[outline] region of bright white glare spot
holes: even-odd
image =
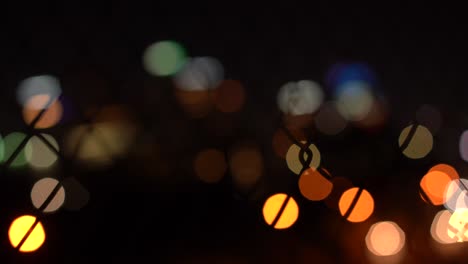
[[[453,239],[454,239],[458,242],[461,242],[468,241],[468,209],[462,208],[464,209],[458,209],[454,211],[449,220],[448,227],[448,236]]]
[[[43,140],[36,136],[34,136],[27,142],[27,147],[31,149],[31,151],[26,153],[25,154],[26,159],[30,165],[34,168],[39,169],[45,169],[51,166],[56,162],[58,158],[56,153],[52,150],[49,147]],[[51,135],[45,134],[41,134],[58,152],[59,148],[57,141]]]
[[[359,121],[365,118],[369,114],[373,104],[374,98],[370,91],[370,88],[367,83],[358,81],[351,81],[347,82],[340,87],[339,92],[337,96],[337,106],[338,110],[342,116],[346,119],[350,121]]]
[[[447,187],[444,194],[444,206],[451,211],[455,211],[459,209],[468,209],[468,200],[467,191],[466,187],[468,187],[468,179],[455,179],[450,182]]]
[[[179,89],[191,91],[199,91],[213,89],[217,87],[220,84],[224,77],[224,70],[222,65],[216,58],[210,57],[195,57],[197,58],[190,59],[176,75],[174,80],[176,85]]]
[[[57,99],[60,95],[62,91],[61,90],[59,81],[55,77],[48,75],[42,75],[38,76],[34,76],[23,80],[19,85],[17,92],[17,100],[20,105],[24,106],[32,96],[39,95],[47,95],[49,100],[53,101]],[[37,105],[38,109],[43,109],[46,105]]]
[[[278,92],[277,101],[278,106],[281,111],[286,114],[297,115],[310,114],[314,112],[319,108],[323,101],[324,97],[322,90],[319,84],[315,82],[307,80],[303,80],[296,82],[289,82],[282,86]]]

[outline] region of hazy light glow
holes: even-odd
[[[401,251],[401,250],[405,244],[405,234],[401,228],[395,223],[390,221],[386,221],[382,222],[379,222],[372,225],[365,239],[368,250],[375,255],[380,256],[389,256],[394,255]]]
[[[213,108],[212,96],[210,91],[204,90],[196,91],[198,90],[192,91],[177,89],[175,89],[175,95],[179,103],[183,109],[190,117],[195,118],[200,118],[204,117],[209,113],[210,113]]]
[[[27,153],[25,157],[29,164],[31,166],[36,169],[44,169],[48,168],[54,164],[58,160],[57,154],[50,149],[39,137],[34,136],[27,142],[27,147],[31,149],[31,151]],[[57,142],[52,135],[45,134],[41,134],[58,152],[59,146]]]
[[[56,179],[50,178],[42,178],[34,184],[31,192],[31,196],[32,204],[38,209],[42,207],[52,193],[54,189],[60,184]],[[42,212],[48,213],[56,211],[62,206],[65,200],[65,191],[63,187],[64,186],[60,186],[58,190],[53,197],[44,208]]]
[[[319,108],[323,101],[324,97],[322,89],[318,83],[312,81],[306,80],[302,80],[297,82],[289,82],[282,86],[279,91],[277,97],[277,103],[279,108],[283,113],[293,115],[297,115],[312,114]]]
[[[193,164],[195,172],[199,179],[205,182],[210,183],[214,183],[220,181],[224,175],[226,171],[227,167],[226,161],[223,153],[215,149],[208,149],[202,151],[198,153],[195,159]]]
[[[4,158],[2,162],[6,162],[11,156],[21,143],[26,137],[27,136],[23,133],[19,132],[15,132],[8,134],[4,139],[4,145],[5,149],[4,154]],[[26,157],[31,156],[32,151],[31,147],[26,144],[25,146],[19,153],[16,157],[11,164],[11,167],[21,167],[26,165],[27,161]]]
[[[468,130],[465,130],[460,137],[459,146],[460,155],[463,160],[468,162]]]
[[[294,173],[299,175],[303,167],[303,166],[300,161],[299,156],[301,148],[294,144],[292,145],[291,145],[287,153],[286,154],[286,160],[288,168]],[[319,167],[321,160],[321,155],[317,147],[313,144],[312,143],[309,147],[309,148],[312,153],[312,158],[310,163],[308,166],[315,169]],[[304,158],[306,161],[308,156],[306,152],[305,151],[304,154]],[[300,143],[304,144],[307,142],[303,141]]]
[[[435,216],[431,226],[431,235],[433,239],[439,243],[444,244],[449,244],[454,243],[458,240],[454,237],[450,237],[448,232],[449,228],[449,221],[452,215],[451,211],[445,210],[440,210]]]
[[[335,90],[335,92],[339,92],[339,88],[343,84],[352,81],[362,81],[368,83],[373,86],[376,84],[377,80],[376,75],[372,69],[365,63],[356,62],[354,63],[338,63],[332,66],[328,72],[326,79],[327,85]]]
[[[72,210],[75,211],[79,210],[85,206],[89,202],[90,198],[90,194],[88,190],[78,181],[74,177],[66,178],[61,182],[66,194],[66,198],[63,207],[68,210]]]
[[[268,198],[264,204],[263,209],[263,214],[265,222],[269,225],[274,224],[274,229],[284,229],[288,228],[293,225],[296,221],[298,217],[299,213],[299,208],[296,202],[292,197],[288,197],[285,193],[278,193]],[[287,203],[282,212],[280,212],[281,208],[286,201]],[[278,219],[275,224],[273,223],[277,217]]]
[[[23,118],[26,124],[30,125],[32,121],[35,120],[43,108],[44,109],[48,104],[50,99],[49,95],[35,95],[30,98],[25,105],[23,109]],[[38,129],[42,129],[49,128],[57,124],[61,120],[63,113],[63,106],[59,100],[54,100],[47,108],[39,120],[34,127]]]
[[[333,186],[329,179],[318,171],[312,168],[309,168],[300,175],[299,182],[299,188],[302,195],[306,198],[313,201],[319,201],[324,199],[331,193]]]
[[[405,148],[401,150],[405,156],[411,159],[419,159],[423,158],[429,154],[433,147],[433,138],[431,132],[425,127],[420,125],[416,125],[417,127],[413,128],[414,125],[410,125],[403,129],[399,137],[398,141],[400,148],[402,147],[405,142],[409,142]],[[412,129],[416,129],[414,133],[411,138],[408,138]]]
[[[371,195],[367,190],[363,190],[356,203],[354,208],[349,209],[358,192],[359,188],[357,187],[353,187],[343,193],[339,201],[339,208],[341,215],[345,215],[348,210],[351,210],[351,212],[347,218],[348,221],[353,222],[360,222],[364,221],[370,217],[374,210],[374,201]]]
[[[160,41],[153,44],[146,48],[143,55],[143,65],[146,71],[151,74],[157,76],[167,76],[175,74],[182,68],[186,61],[186,53],[183,47],[179,43],[172,41],[167,40],[165,41]]]
[[[19,85],[17,92],[17,99],[19,104],[23,106],[29,101],[31,97],[38,95],[47,95],[50,99],[55,101],[60,95],[62,91],[61,90],[59,81],[55,77],[48,75],[42,75],[38,76],[34,76],[23,80]]]
[[[252,187],[260,178],[263,174],[264,166],[263,162],[263,158],[260,152],[256,147],[246,146],[240,146],[232,151],[229,161],[230,168],[234,183],[241,189],[248,189]]]
[[[200,91],[214,89],[220,84],[224,77],[224,70],[222,65],[216,58],[210,57],[197,57],[189,60],[179,72],[175,76],[174,80],[177,87],[182,90],[193,91]]]
[[[220,85],[214,92],[214,102],[216,107],[219,111],[227,113],[231,113],[240,111],[243,106],[245,102],[245,95],[244,88],[240,82],[236,80],[224,80]]]
[[[280,157],[284,159],[290,147],[293,143],[282,129],[278,129],[273,136],[272,141],[272,147],[275,153]],[[306,139],[305,135],[302,130],[290,130],[289,132],[292,134],[294,138],[303,141]]]
[[[337,108],[340,114],[346,119],[350,121],[359,121],[367,117],[371,110],[374,103],[374,98],[367,83],[359,81],[351,81],[343,84],[339,89],[339,91],[336,96],[336,102]]]
[[[24,215],[14,220],[10,226],[8,234],[11,245],[15,248],[17,248],[22,239],[23,239],[36,220],[36,217],[28,215]],[[44,229],[41,223],[39,221],[19,249],[22,252],[31,252],[36,250],[41,247],[44,242],[46,237]]]
[[[336,135],[345,129],[347,125],[347,120],[342,117],[338,111],[335,102],[329,102],[322,105],[322,106],[317,114],[314,119],[315,125],[318,130],[322,133],[328,135]]]

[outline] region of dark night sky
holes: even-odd
[[[0,181],[0,257],[1,263],[95,263],[95,256],[103,257],[103,263],[285,263],[320,263],[327,259],[333,263],[365,263],[362,232],[374,221],[387,218],[400,222],[407,235],[410,255],[406,263],[426,263],[430,260],[444,261],[431,246],[429,230],[433,215],[440,209],[421,202],[417,193],[419,181],[430,166],[443,161],[454,165],[463,177],[468,167],[458,156],[458,137],[468,124],[465,114],[468,82],[466,78],[466,30],[460,16],[440,7],[383,6],[376,8],[354,5],[334,7],[320,4],[274,6],[271,2],[262,9],[219,2],[214,6],[190,8],[181,2],[166,6],[153,3],[139,5],[117,2],[87,6],[78,2],[31,6],[19,3],[2,8],[0,52],[0,131],[2,135],[25,128],[15,96],[18,83],[29,76],[48,73],[61,79],[63,93],[81,108],[114,104],[127,105],[143,130],[133,148],[136,153],[149,141],[154,143],[154,152],[159,154],[175,183],[157,177],[164,169],[142,169],[156,165],[131,155],[105,170],[95,171],[83,169],[61,172],[75,175],[91,193],[89,205],[77,212],[62,211],[46,217],[43,222],[47,230],[47,241],[38,252],[22,256],[9,246],[7,231],[12,220],[23,213],[36,213],[29,200],[29,191],[34,181],[29,173],[3,172]],[[279,87],[290,80],[310,79],[324,84],[327,71],[336,62],[366,61],[379,77],[379,90],[387,99],[391,116],[383,129],[374,134],[351,128],[345,135],[335,138],[317,136],[316,143],[322,152],[323,164],[336,176],[343,176],[368,189],[374,196],[376,207],[374,214],[365,224],[352,225],[323,204],[310,202],[301,197],[296,185],[296,176],[287,169],[285,161],[276,157],[271,146],[271,138],[280,125],[280,115],[275,102]],[[228,136],[218,136],[208,128],[220,118],[213,114],[203,119],[189,119],[176,104],[169,79],[152,77],[143,70],[141,57],[144,49],[153,42],[170,38],[183,44],[190,56],[214,56],[223,63],[226,78],[241,80],[246,89],[247,99],[243,111],[229,117],[233,128]],[[211,186],[197,181],[191,167],[191,159],[201,148],[212,147],[227,150],[241,140],[249,140],[259,145],[265,161],[265,171],[262,184],[269,187],[249,196],[237,193],[230,180],[228,172],[220,183]],[[398,151],[397,138],[403,126],[422,104],[431,104],[441,111],[443,118],[442,130],[436,135],[434,152],[419,162],[408,160]],[[264,223],[261,213],[262,202],[271,194],[279,191],[288,192],[297,198],[301,211],[299,219],[293,227],[284,231],[275,231]],[[47,131],[60,139],[70,127],[81,122],[81,118],[73,113],[67,122]],[[463,263],[466,252],[452,258]],[[327,99],[332,93],[325,87]]]

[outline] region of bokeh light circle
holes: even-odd
[[[269,225],[274,225],[273,227],[276,229],[284,229],[288,228],[293,225],[296,221],[298,217],[299,213],[299,208],[295,200],[291,197],[283,193],[280,193],[273,195],[266,200],[263,207],[263,214],[265,222]],[[285,208],[282,210],[280,209]]]
[[[295,144],[292,144],[288,150],[286,154],[286,160],[288,168],[293,172],[298,175],[299,175],[303,167],[303,166],[300,161],[299,156],[301,149],[300,147]],[[313,144],[312,143],[309,147],[309,148],[312,153],[312,157],[311,162],[307,165],[311,168],[315,168],[315,169],[319,167],[321,160],[321,156],[320,152],[317,147]],[[304,160],[307,160],[308,156],[307,152],[304,152]],[[305,141],[301,141],[302,145],[307,143]]]
[[[25,215],[15,219],[10,226],[8,233],[9,238],[11,245],[15,248],[20,246],[19,251],[22,252],[30,252],[35,251],[42,246],[44,242],[46,237],[44,229],[41,222],[37,220],[35,216]],[[35,225],[30,233],[21,246],[20,245],[19,245],[28,232],[33,226]]]
[[[367,83],[359,81],[351,81],[345,83],[340,87],[336,97],[336,105],[339,112],[344,118],[350,121],[359,121],[365,118],[370,112],[374,103],[374,98]]]
[[[53,165],[58,159],[57,155],[54,151],[49,148],[52,147],[59,152],[59,146],[57,142],[54,137],[48,134],[41,134],[44,139],[48,141],[51,146],[50,147],[41,139],[37,136],[33,136],[28,142],[26,146],[32,151],[26,153],[25,157],[30,166],[36,169],[46,169]]]
[[[34,128],[38,129],[42,129],[49,128],[56,125],[61,119],[63,114],[63,107],[60,101],[56,100],[50,101],[52,99],[47,95],[35,95],[30,98],[27,102],[23,108],[23,118],[26,124],[30,125],[38,116],[41,112],[43,108],[45,111],[35,125]]]
[[[143,65],[146,71],[151,74],[157,76],[167,76],[175,74],[182,68],[186,61],[186,53],[183,47],[178,43],[174,41],[166,40],[154,43],[145,49],[143,56]]]
[[[433,137],[430,131],[426,127],[419,125],[409,125],[403,129],[398,139],[398,143],[402,151],[405,156],[411,159],[419,159],[423,158],[429,154],[433,147]]]
[[[318,130],[322,133],[326,135],[337,135],[346,128],[347,124],[347,120],[342,117],[338,110],[335,102],[328,102],[323,104],[314,119],[315,125]]]
[[[63,187],[58,180],[51,178],[42,178],[35,183],[31,191],[31,200],[33,205],[38,209],[43,207],[43,212],[50,213],[56,211],[64,204],[65,198],[65,191]],[[56,192],[53,192],[55,188],[58,188]],[[48,204],[44,205],[45,201]],[[49,201],[49,197],[52,196]]]
[[[223,153],[215,149],[208,149],[202,151],[198,153],[194,161],[194,169],[196,174],[199,179],[207,183],[215,183],[221,180],[224,175],[226,171],[227,166],[225,158]]]
[[[452,239],[456,240],[457,242],[461,242],[468,241],[468,209],[466,208],[461,208],[463,209],[458,209],[452,213],[449,220],[448,227],[448,236]]]
[[[332,182],[324,175],[317,170],[312,168],[309,168],[302,173],[299,179],[298,186],[299,184],[299,189],[302,195],[306,198],[312,201],[319,201],[325,199],[331,193],[333,186]]]
[[[362,189],[358,198],[357,196],[360,190],[361,189],[357,187],[353,187],[343,193],[339,201],[339,209],[342,216],[348,215],[347,220],[351,222],[360,222],[364,221],[370,217],[374,210],[374,201],[370,193],[366,190]],[[353,208],[350,208],[353,204],[354,199],[358,199],[357,200]],[[351,210],[350,213],[347,211]]]
[[[12,132],[5,137],[3,141],[4,143],[4,157],[2,162],[7,162],[16,150],[25,139],[27,135],[21,132]],[[26,156],[31,156],[32,151],[31,147],[26,144],[20,151],[13,161],[11,162],[10,167],[17,168],[25,166],[27,162]]]
[[[420,182],[420,186],[426,197],[429,198],[430,202],[435,205],[440,205],[444,204],[445,200],[445,195],[447,188],[452,180],[459,178],[458,174],[453,167],[445,164],[440,164],[435,166],[422,178]]]
[[[21,106],[25,106],[31,97],[38,95],[48,95],[49,99],[55,101],[59,97],[62,92],[58,79],[50,75],[38,75],[40,76],[35,76],[24,79],[19,85],[17,91],[17,98],[18,102]]]
[[[390,221],[386,221],[373,224],[370,228],[366,236],[365,242],[370,252],[377,256],[387,256],[396,255],[404,247],[405,243],[405,234],[401,228],[395,223]]]
[[[189,91],[202,91],[214,89],[219,85],[224,78],[224,69],[221,63],[216,58],[210,57],[196,57],[188,60],[184,65],[180,71],[174,76],[174,80],[176,87],[182,90]]]
[[[454,243],[458,240],[454,237],[450,237],[448,232],[449,228],[449,221],[452,214],[449,210],[440,210],[435,216],[431,225],[431,235],[434,240],[441,244],[449,244]]]
[[[293,115],[298,115],[311,114],[315,112],[320,106],[323,102],[324,96],[322,89],[319,84],[313,81],[307,80],[302,80],[297,82],[289,82],[282,86],[279,91],[277,97],[277,103],[279,108],[283,113]]]

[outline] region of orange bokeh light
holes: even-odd
[[[459,178],[457,171],[449,165],[445,164],[438,164],[430,169],[426,175],[421,179],[420,186],[432,204],[437,205],[442,205],[445,201],[445,192],[451,181]]]
[[[345,216],[348,213],[347,220],[351,222],[360,222],[364,221],[370,217],[374,210],[374,201],[371,195],[368,191],[363,189],[359,197],[357,197],[359,189],[358,187],[354,187],[344,192],[339,201],[339,208],[341,215]],[[350,208],[352,205],[354,199],[358,199],[357,200],[353,208]],[[351,210],[350,214],[347,210]]]
[[[393,222],[389,221],[379,222],[372,225],[365,239],[367,247],[374,255],[381,256],[389,256],[394,255],[401,251],[405,243],[405,234],[397,224]]]
[[[263,214],[265,222],[269,225],[274,225],[273,227],[276,229],[284,229],[288,228],[293,225],[296,221],[298,217],[299,212],[299,208],[295,200],[291,197],[283,193],[278,193],[268,198],[265,203],[263,207]],[[281,211],[282,206],[285,208]]]
[[[227,167],[226,161],[223,153],[215,149],[208,149],[198,153],[194,161],[194,168],[195,172],[199,179],[205,182],[210,183],[214,183],[220,181],[224,175]]]
[[[302,173],[299,180],[299,188],[302,195],[308,199],[314,201],[319,201],[324,199],[331,193],[333,186],[329,179],[328,179],[318,171],[312,168],[309,168]]]
[[[35,125],[35,128],[42,129],[49,128],[57,124],[61,120],[63,113],[63,109],[62,105],[59,100],[55,100],[47,107],[48,104],[50,99],[49,95],[35,95],[30,98],[26,104],[23,109],[23,118],[26,124],[31,124],[36,118],[42,110],[42,109],[47,108],[44,113],[39,120]]]
[[[227,113],[231,113],[240,111],[245,101],[245,94],[244,89],[242,85],[239,81],[235,80],[225,80],[215,89],[214,94],[214,102],[216,107],[219,111]]]

